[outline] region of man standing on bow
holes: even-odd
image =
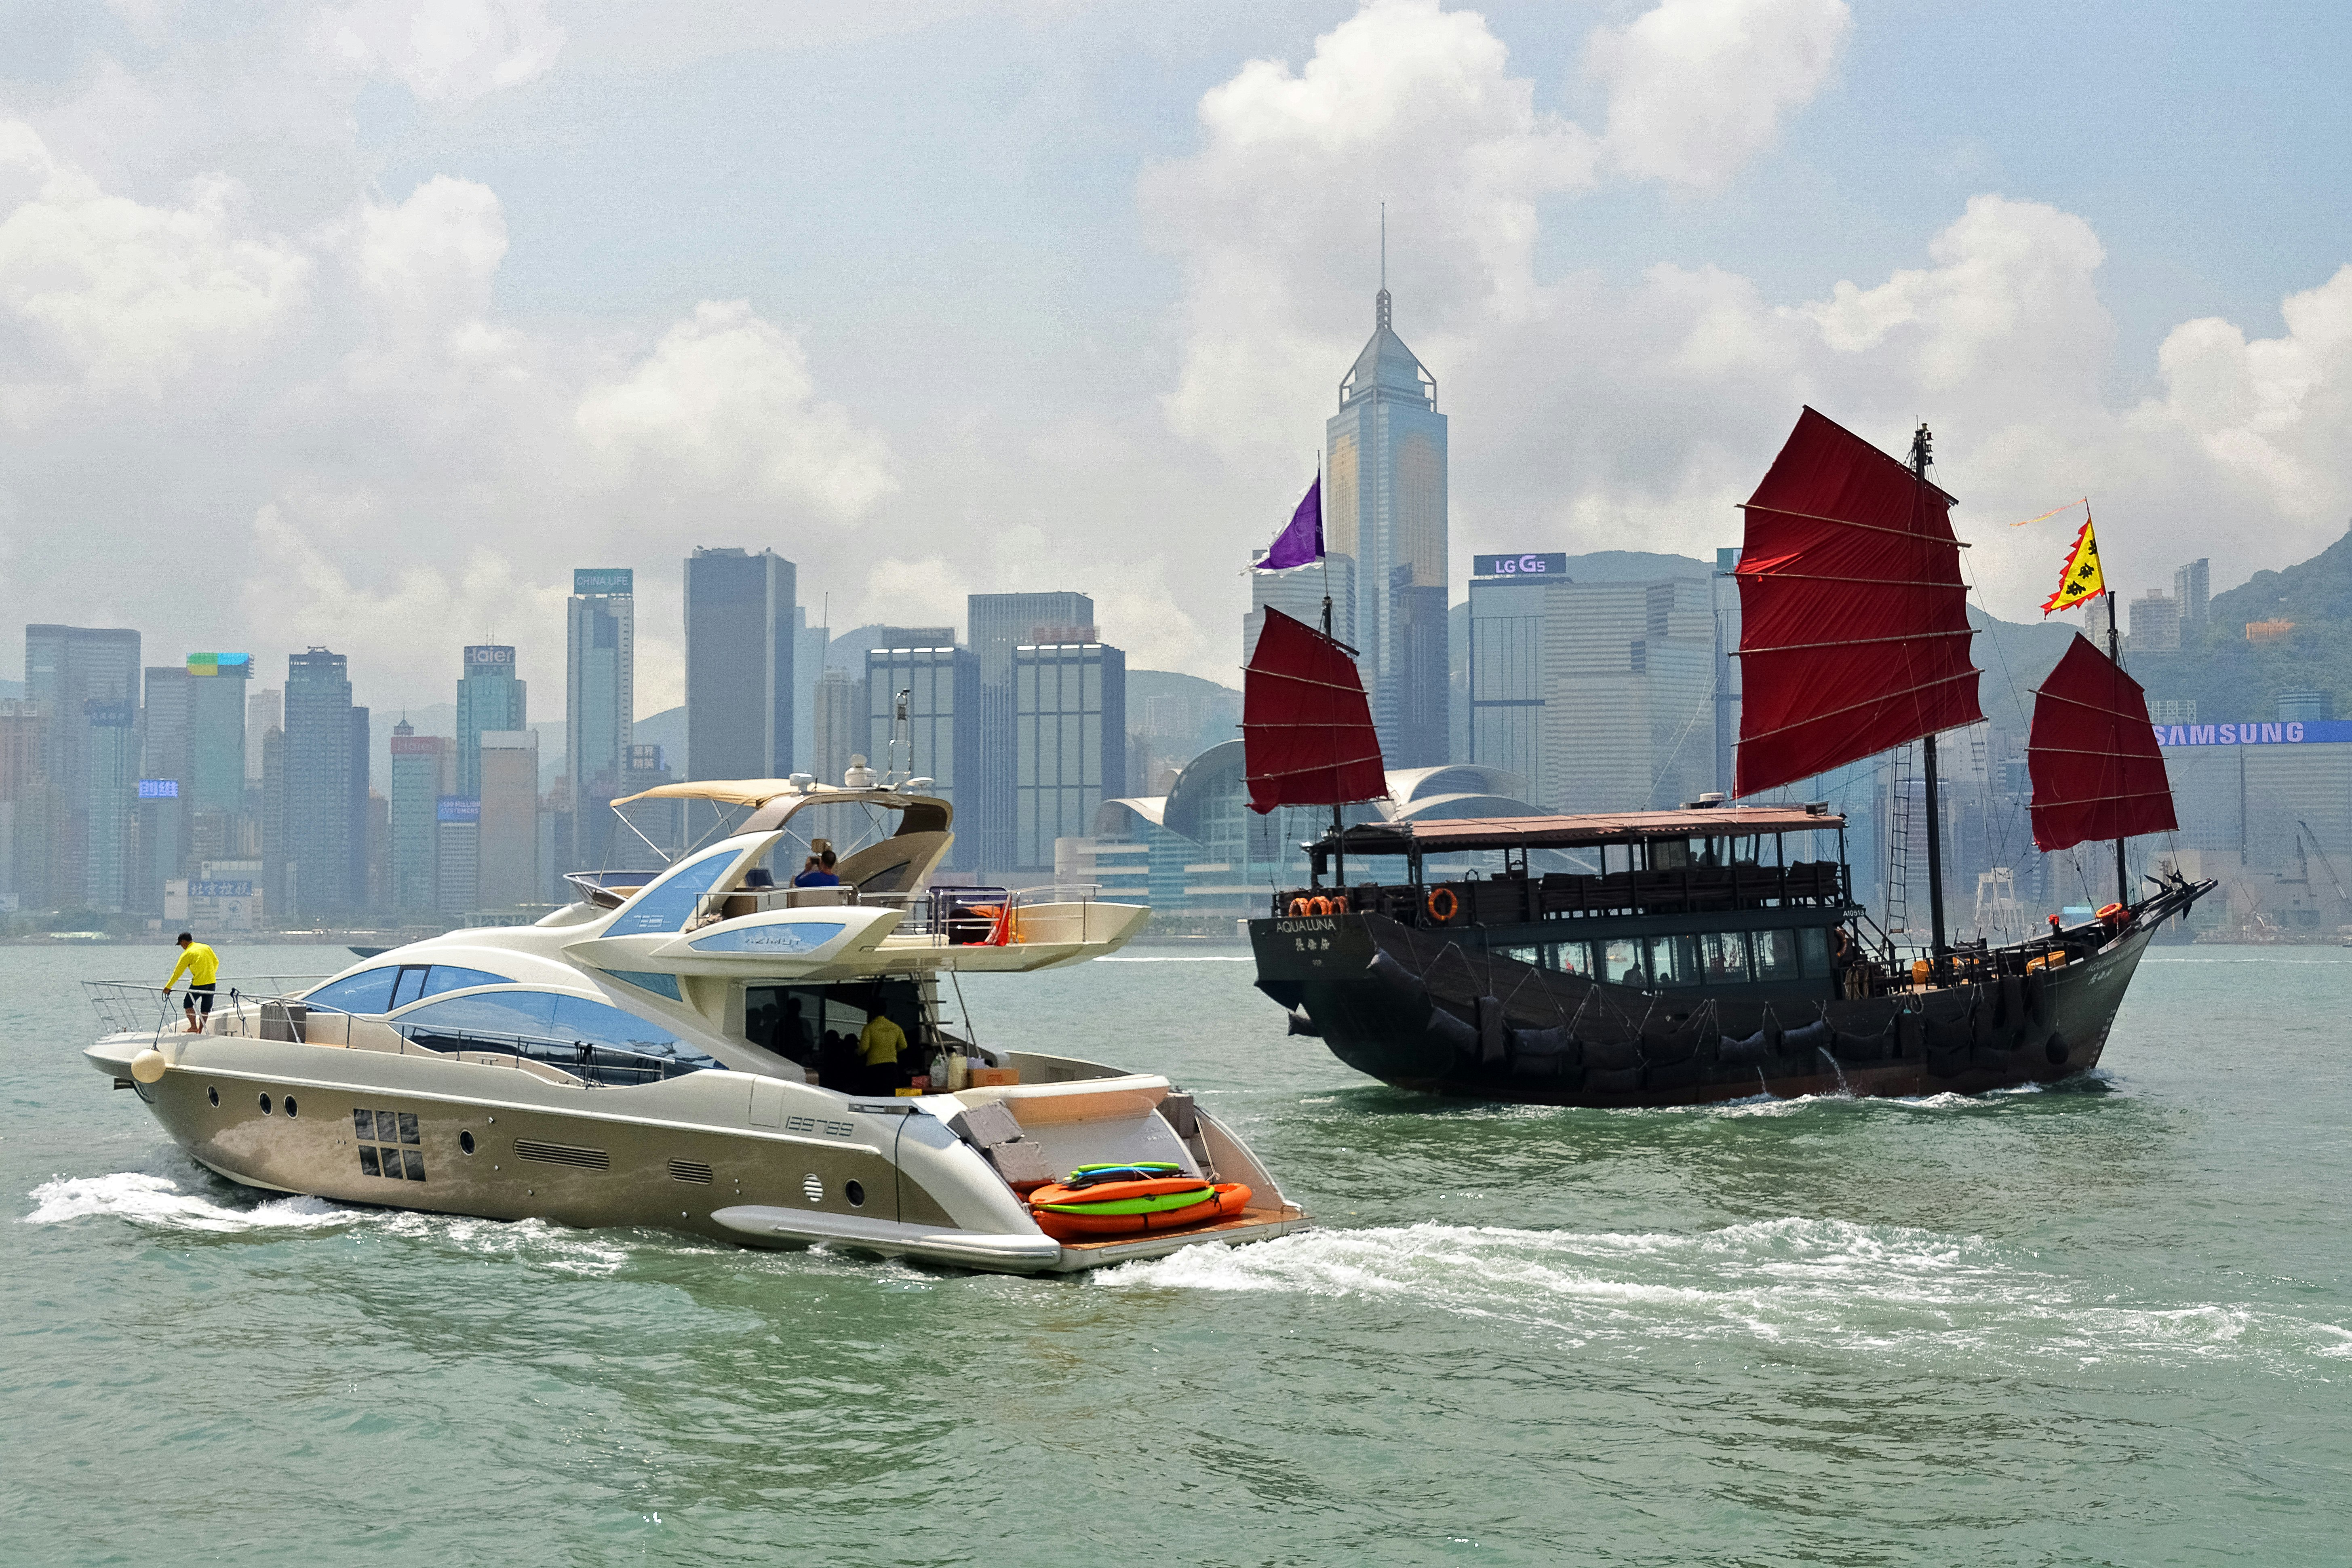
[[[204,1025],[199,1022],[199,998],[204,1019],[208,1021],[213,1007],[219,964],[216,953],[208,944],[194,942],[191,933],[184,931],[175,939],[182,954],[164,987],[167,995],[184,972],[190,977],[184,1005],[187,1033],[199,1033]]]

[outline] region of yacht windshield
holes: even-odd
[[[552,992],[519,990],[487,993],[425,1003],[394,1018],[394,1026],[414,1043],[436,1051],[488,1051],[548,1061],[600,1082],[638,1082],[722,1065],[661,1026],[600,1001]]]
[[[314,1010],[379,1016],[424,998],[447,992],[478,986],[512,984],[511,978],[464,966],[410,964],[385,966],[362,971],[320,987],[305,997],[308,1006]]]
[[[734,864],[740,851],[730,846],[677,869],[663,881],[641,892],[617,914],[605,934],[613,936],[655,932],[675,932],[684,929],[726,871]]]

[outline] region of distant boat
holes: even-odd
[[[2214,886],[2169,873],[2084,918],[2011,943],[1948,942],[1943,920],[1935,735],[1981,720],[1948,495],[1928,480],[1929,433],[1920,426],[1906,466],[1808,408],[1749,503],[1741,564],[1743,704],[1737,781],[1744,803],[1916,740],[1923,743],[1932,935],[1925,949],[1900,949],[1854,899],[1843,820],[1822,803],[1727,804],[1714,796],[1668,811],[1339,826],[1339,806],[1381,793],[1380,750],[1349,649],[1273,610],[1247,671],[1244,731],[1253,807],[1331,805],[1335,824],[1310,845],[1310,885],[1276,893],[1268,915],[1249,921],[1261,989],[1350,1067],[1399,1087],[1444,1094],[1601,1107],[1700,1103],[1764,1094],[1972,1092],[2065,1078],[2098,1064],[2130,975],[2156,932]],[[2046,852],[2093,840],[2121,840],[2177,826],[2141,689],[2109,657],[2078,636],[2037,693],[2029,752],[2035,842]],[[1474,851],[1501,856],[1491,874],[1441,876],[1427,862]],[[1349,863],[1402,865],[1401,873],[1349,880]]]

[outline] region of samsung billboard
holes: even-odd
[[[1565,552],[1551,553],[1478,554],[1473,556],[1472,576],[1482,577],[1541,576],[1566,580],[1568,557]]]
[[[2352,742],[2352,721],[2300,721],[2205,724],[2153,724],[2157,743],[2167,747],[2326,743]]]
[[[633,569],[574,569],[572,592],[575,596],[633,596]]]

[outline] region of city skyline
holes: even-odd
[[[648,51],[625,19],[486,12],[427,65],[391,36],[323,61],[309,31],[244,13],[205,30],[181,14],[58,10],[0,92],[16,235],[125,236],[86,265],[10,251],[1,294],[0,404],[18,438],[7,584],[57,622],[142,626],[174,648],[241,642],[266,665],[313,643],[349,647],[363,702],[384,711],[440,700],[421,675],[433,647],[506,641],[546,678],[572,560],[632,563],[643,573],[645,708],[659,711],[682,692],[684,646],[667,605],[694,534],[775,548],[836,625],[951,619],[965,596],[1046,579],[1093,595],[1139,666],[1227,678],[1239,554],[1265,537],[1307,475],[1333,365],[1358,346],[1387,201],[1391,281],[1461,424],[1451,457],[1451,580],[1475,552],[1623,545],[1706,556],[1738,490],[1806,397],[1890,449],[1927,416],[1992,612],[2017,620],[2038,587],[2046,540],[2004,525],[2087,490],[2098,500],[2117,589],[2133,600],[2222,533],[2231,579],[2310,554],[2352,511],[2345,411],[2307,389],[2344,379],[2330,320],[2352,279],[2325,161],[2346,113],[2311,75],[2352,23],[2325,8],[2273,7],[2218,41],[2181,20],[2121,28],[2002,6],[1857,14],[1833,0],[1663,5],[1611,14],[1504,3],[1477,12],[1387,1],[1202,9],[1178,37],[1137,37],[1107,12],[1003,24],[945,15],[803,38],[754,16],[701,15]],[[91,541],[153,560],[191,536],[239,566],[209,590],[140,606]],[[2122,82],[2241,106],[2220,126],[2145,122],[2118,95]],[[920,86],[887,131],[843,83],[865,69]],[[720,202],[681,212],[673,170],[690,145]],[[164,235],[184,236],[206,288],[175,294]],[[544,124],[582,128],[560,166],[540,154]],[[773,153],[814,142],[844,150],[817,167]],[[275,156],[226,129],[263,115]],[[1986,41],[2031,35],[2032,68]]]

